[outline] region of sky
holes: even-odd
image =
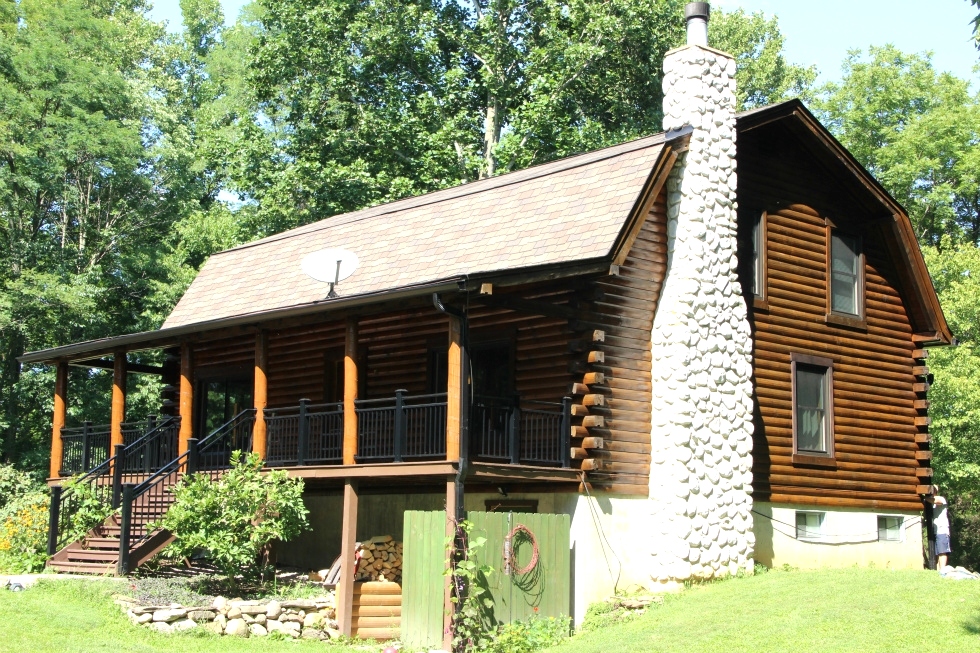
[[[980,62],[980,52],[974,47],[970,22],[978,11],[966,0],[715,0],[711,5],[729,11],[740,7],[749,12],[760,11],[778,16],[780,28],[786,40],[785,51],[789,62],[806,66],[815,65],[820,73],[819,82],[839,81],[841,65],[849,49],[867,50],[868,46],[891,43],[905,52],[933,51],[933,63],[938,70],[950,72],[961,78],[980,83],[980,73],[974,72],[973,67]],[[156,20],[167,20],[172,31],[180,28],[179,0],[156,0],[152,15]],[[227,22],[233,22],[245,0],[221,0]]]

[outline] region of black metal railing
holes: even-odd
[[[83,511],[88,515],[93,514],[93,500],[103,505],[108,513],[112,505],[113,485],[112,467],[115,459],[109,458],[86,473],[72,480],[68,487],[56,486],[52,488],[49,512],[49,524],[47,550],[49,556],[62,549],[87,531],[91,524],[79,524],[79,518]]]
[[[473,444],[472,454],[477,458],[521,464],[570,467],[571,399],[567,397],[560,403],[522,400],[518,397],[497,397],[475,396],[470,413],[470,431]]]
[[[357,400],[355,404],[358,426],[357,461],[389,461],[400,462],[411,459],[434,459],[446,456],[446,430],[447,410],[446,393],[409,396],[405,390],[398,390],[393,398]]]
[[[264,413],[267,431],[266,464],[271,467],[317,464],[338,464],[342,462],[343,426],[343,403],[312,404],[309,399],[301,399],[298,407],[266,409]]]
[[[67,487],[57,486],[53,488],[50,506],[49,525],[48,554],[52,555],[82,534],[90,524],[80,525],[77,519],[82,508],[88,508],[87,513],[92,514],[90,503],[94,500],[104,505],[107,513],[119,508],[121,487],[135,475],[146,475],[176,457],[176,439],[180,421],[180,417],[168,417],[158,422],[155,416],[150,416],[145,422],[129,423],[130,431],[140,428],[142,435],[128,444],[116,446],[115,455],[103,461],[83,475],[71,481]]]
[[[110,456],[110,441],[111,425],[94,425],[89,421],[85,421],[81,427],[61,428],[62,450],[62,458],[59,476],[65,477],[87,472],[102,465]]]
[[[200,440],[192,438],[187,441],[187,451],[173,459],[139,484],[124,483],[121,490],[120,513],[120,540],[117,573],[122,576],[129,572],[129,553],[153,534],[152,525],[161,518],[172,500],[172,490],[183,475],[192,473],[223,470],[229,467],[232,453],[236,451],[251,451],[252,433],[255,417],[255,409],[246,409]]]

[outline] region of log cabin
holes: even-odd
[[[906,212],[797,100],[735,114],[734,59],[707,46],[701,3],[691,3],[688,43],[665,57],[665,133],[488,179],[333,217],[213,255],[160,329],[28,353],[21,363],[56,366],[50,481],[53,487],[49,566],[58,571],[129,571],[153,556],[171,536],[145,529],[168,506],[169,490],[184,472],[221,470],[234,450],[252,451],[304,481],[313,531],[278,548],[279,562],[317,569],[352,556],[356,539],[386,533],[400,540],[405,509],[446,509],[450,519],[474,510],[539,511],[571,515],[573,617],[580,622],[589,603],[631,586],[653,587],[752,570],[755,561],[768,565],[921,567],[923,498],[931,492],[927,350],[953,342]],[[65,424],[68,366],[113,369],[112,419],[107,426]],[[122,510],[83,542],[66,539],[74,504],[60,482],[78,473]],[[128,374],[158,374],[163,384],[160,415],[143,422],[127,421],[125,391]],[[340,613],[349,633],[351,571],[342,573]],[[153,351],[160,365],[129,363],[129,354]]]

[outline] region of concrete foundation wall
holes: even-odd
[[[857,566],[872,566],[896,569],[919,569],[923,568],[921,514],[897,511],[872,512],[861,509],[848,509],[813,506],[755,503],[754,526],[756,544],[755,555],[757,561],[769,567],[779,567],[785,564],[801,568],[819,568]],[[797,511],[823,513],[823,520],[818,538],[797,539],[796,516]],[[878,541],[877,516],[899,516],[903,518],[900,541]]]

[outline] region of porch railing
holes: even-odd
[[[111,425],[94,425],[89,421],[85,421],[81,427],[61,428],[62,449],[62,457],[59,475],[63,477],[87,472],[102,465],[110,456],[110,439]]]
[[[405,390],[397,390],[394,397],[378,399],[357,400],[355,404],[358,426],[358,444],[356,460],[360,462],[371,461],[389,461],[400,462],[411,459],[436,459],[446,456],[446,432],[447,408],[446,393],[409,396]]]
[[[470,414],[470,430],[474,446],[471,453],[478,458],[518,464],[570,467],[571,399],[567,397],[560,403],[522,400],[518,397],[494,397],[476,396]]]
[[[185,474],[225,469],[229,467],[231,455],[234,451],[250,451],[255,414],[254,408],[243,411],[202,439],[189,439],[187,451],[169,462],[139,484],[124,484],[120,509],[120,539],[117,571],[121,576],[129,573],[129,553],[153,534],[150,526],[154,520],[146,516],[139,518],[134,513],[134,508],[141,507],[152,511],[153,506],[170,505],[173,488]]]
[[[343,403],[312,404],[309,399],[301,399],[298,407],[266,409],[264,413],[267,427],[267,440],[266,463],[269,467],[318,464],[338,464],[342,462],[343,428]]]
[[[107,513],[119,507],[121,486],[127,477],[144,471],[143,464],[154,456],[167,456],[160,444],[172,433],[175,438],[180,418],[170,417],[158,422],[152,417],[145,422],[139,423],[144,434],[127,445],[117,445],[115,455],[103,461],[75,480],[66,488],[59,486],[52,488],[49,521],[48,554],[52,555],[82,534],[91,524],[79,524],[78,519],[84,508],[91,514],[93,500],[103,505]],[[175,451],[165,462],[175,457]]]

